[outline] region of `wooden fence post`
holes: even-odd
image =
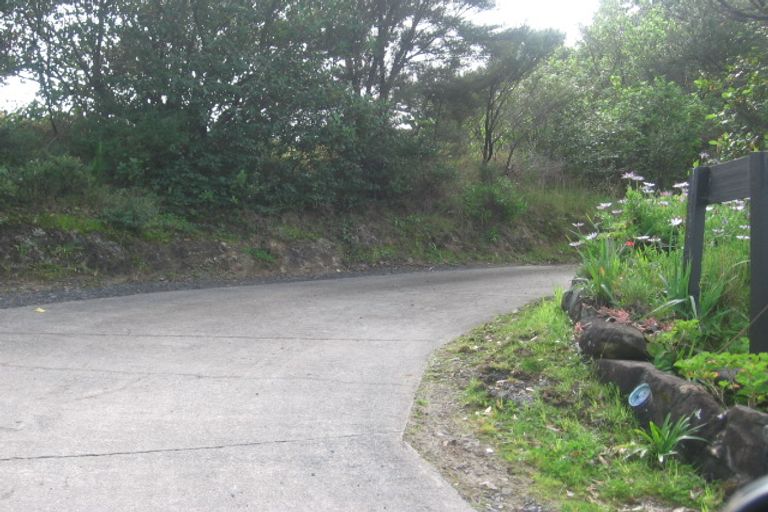
[[[690,270],[688,293],[693,299],[698,310],[700,303],[700,285],[703,255],[706,207],[709,191],[710,167],[699,167],[694,169],[689,182],[688,199],[684,253],[684,263]]]
[[[750,353],[768,352],[768,295],[768,173],[767,156],[765,152],[751,154],[749,164],[751,205],[750,216],[751,233],[750,238],[750,271],[751,275],[750,296],[750,319],[751,323],[749,331],[750,345]]]

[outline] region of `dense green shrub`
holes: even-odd
[[[155,196],[144,191],[138,190],[120,190],[109,194],[108,202],[103,209],[100,216],[101,220],[112,227],[137,233],[145,229],[160,213],[159,201]]]
[[[93,180],[88,170],[79,159],[66,155],[61,155],[32,160],[12,171],[12,177],[17,186],[17,198],[23,201],[30,202],[46,201],[60,198],[84,195],[93,184]]]
[[[5,203],[13,201],[16,197],[18,191],[18,187],[11,174],[11,173],[7,167],[0,166],[0,199]]]
[[[526,204],[509,179],[501,177],[490,183],[475,183],[468,186],[463,193],[463,203],[465,214],[472,220],[482,225],[509,222],[526,209]]]
[[[574,152],[562,155],[567,161],[571,171],[593,180],[616,179],[623,170],[633,169],[662,187],[669,187],[675,182],[681,180],[700,151],[705,147],[701,137],[705,127],[705,109],[700,100],[689,94],[679,85],[659,78],[654,81],[628,85],[615,81],[613,87],[602,92],[585,119],[581,119],[577,132],[579,144],[570,148]]]

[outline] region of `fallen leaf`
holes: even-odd
[[[38,313],[42,313],[46,312],[46,310],[42,308],[39,307],[34,310],[34,311]]]

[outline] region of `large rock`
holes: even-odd
[[[728,411],[723,445],[726,459],[730,468],[736,473],[752,479],[768,474],[768,415],[743,406],[735,406]]]
[[[651,363],[638,361],[622,360],[613,360],[604,359],[596,361],[596,367],[598,376],[602,381],[616,384],[623,395],[627,395],[640,384],[644,382],[645,372],[655,370],[655,368]]]
[[[651,401],[640,419],[661,425],[669,412],[674,421],[683,416],[691,416],[691,426],[700,428],[695,435],[711,440],[724,428],[725,422],[724,410],[705,388],[682,378],[660,371],[651,364],[643,362],[608,360],[603,359],[597,362],[597,374],[602,380],[615,383],[623,394],[629,394],[634,388],[643,383],[650,385],[652,396]]]
[[[642,425],[647,426],[651,420],[658,425],[662,424],[668,413],[673,422],[684,416],[689,416],[691,427],[696,429],[695,435],[704,439],[708,444],[697,441],[687,441],[679,448],[685,458],[698,464],[705,476],[712,478],[729,478],[733,473],[728,466],[725,455],[727,451],[721,448],[721,444],[726,418],[724,410],[708,391],[699,385],[659,370],[648,362],[610,360],[605,359],[597,361],[597,372],[602,381],[615,383],[625,396],[639,385],[645,383],[651,388],[651,398],[642,406],[633,411]]]
[[[645,361],[649,360],[650,356],[647,350],[647,343],[643,334],[638,330],[630,326],[607,321],[599,318],[594,318],[586,326],[578,341],[579,346],[584,354],[596,359],[636,360]]]

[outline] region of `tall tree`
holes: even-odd
[[[335,74],[357,94],[387,100],[421,69],[443,64],[449,60],[459,58],[467,49],[463,34],[471,25],[464,19],[468,11],[489,8],[493,0],[327,0],[309,2],[319,24],[317,45],[324,51]]]
[[[485,44],[486,65],[474,73],[480,96],[483,102],[481,119],[477,133],[482,142],[482,159],[485,164],[495,157],[497,144],[504,135],[503,124],[505,119],[503,115],[514,92],[521,82],[563,42],[564,38],[563,34],[552,30],[535,31],[525,26],[492,34]]]

